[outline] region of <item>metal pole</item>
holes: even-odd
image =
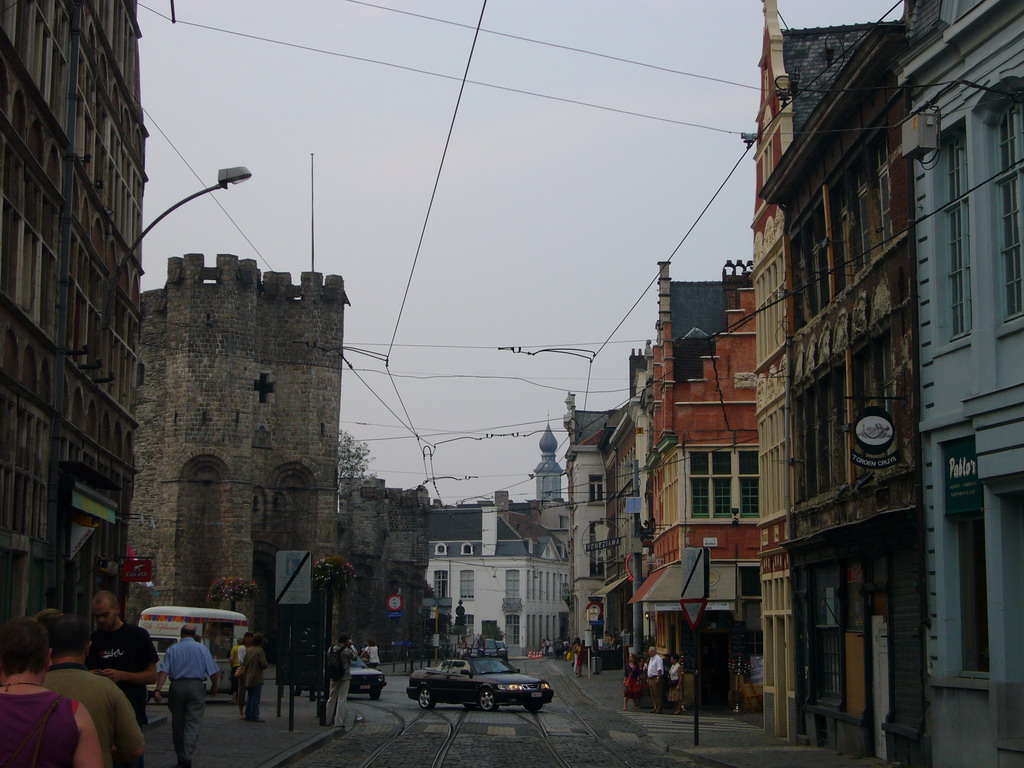
[[[294,609],[289,611],[289,618],[287,634],[289,639],[288,654],[288,660],[289,677],[288,681],[289,701],[289,732],[294,732],[295,677],[295,634]]]
[[[694,703],[694,747],[699,746],[699,721],[701,698],[700,664],[701,659],[699,625],[694,629],[695,639],[695,670],[694,681],[695,679],[694,692],[695,696]]]

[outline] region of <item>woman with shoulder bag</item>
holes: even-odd
[[[682,658],[681,654],[671,654],[670,659],[671,665],[668,674],[668,701],[674,704],[673,714],[679,715],[683,706],[683,694],[684,684]]]

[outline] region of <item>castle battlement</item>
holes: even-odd
[[[318,272],[301,272],[300,285],[293,284],[291,273],[269,271],[261,274],[254,259],[240,259],[234,254],[217,254],[215,266],[207,266],[205,255],[201,253],[189,253],[181,257],[168,258],[167,286],[188,286],[200,284],[236,285],[243,288],[251,286],[257,289],[267,298],[349,304],[344,288],[344,279],[338,275],[324,275]]]

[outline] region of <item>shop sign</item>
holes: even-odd
[[[122,563],[121,570],[121,580],[127,582],[135,582],[144,583],[152,581],[153,565],[152,560],[147,558],[128,558]]]
[[[891,416],[882,407],[870,406],[863,409],[854,427],[854,434],[857,446],[851,453],[851,460],[856,464],[867,469],[879,469],[895,465],[899,458],[898,450],[887,454],[895,439],[895,427]]]
[[[943,443],[945,510],[946,514],[977,511],[983,509],[983,497],[978,471],[978,462],[974,436]]]

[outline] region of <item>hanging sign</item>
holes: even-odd
[[[143,558],[135,558],[129,557],[122,563],[120,576],[122,581],[144,583],[152,581],[153,567],[153,563],[151,559]]]
[[[851,460],[856,464],[867,469],[879,469],[895,465],[899,459],[898,450],[887,454],[895,439],[895,427],[891,416],[882,407],[870,406],[863,409],[854,427],[854,432],[857,448],[851,452]]]

